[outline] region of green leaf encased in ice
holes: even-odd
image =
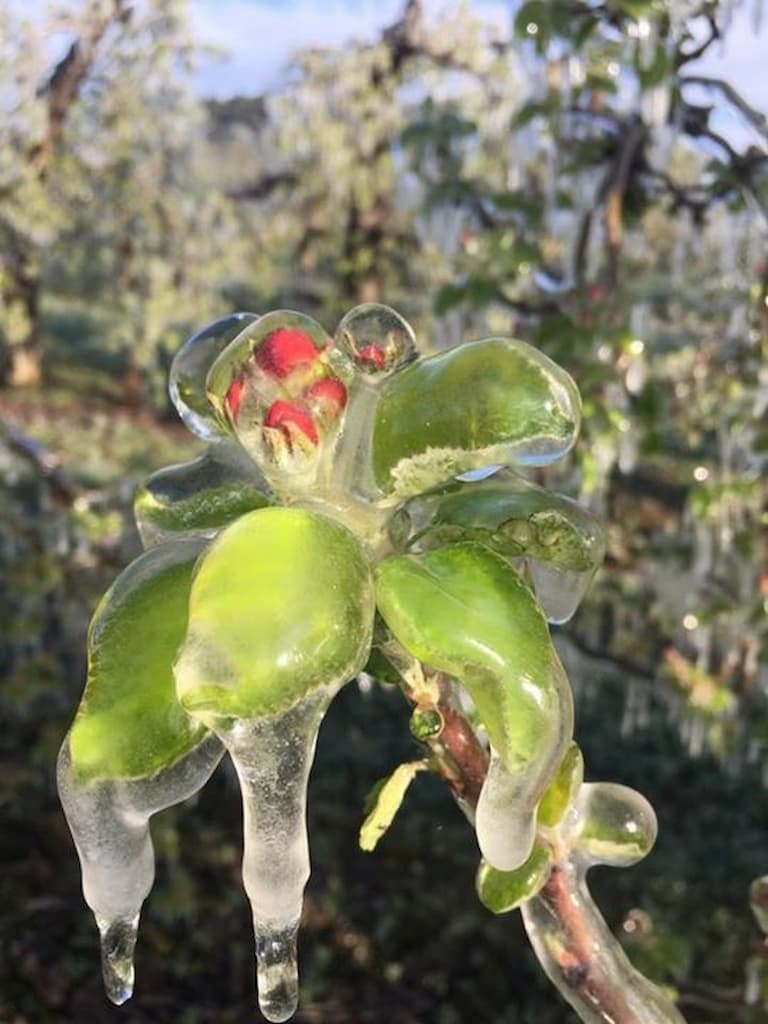
[[[83,783],[100,779],[135,779],[150,776],[177,760],[203,740],[207,731],[186,713],[177,700],[172,665],[186,629],[188,598],[193,568],[203,546],[201,541],[185,540],[154,548],[142,555],[121,574],[99,604],[91,623],[88,640],[88,672],[86,688],[69,737],[74,775]]]
[[[509,766],[529,759],[552,730],[552,719],[560,714],[561,700],[554,672],[554,653],[547,624],[532,591],[515,570],[497,554],[477,543],[461,543],[424,554],[392,557],[382,562],[377,570],[377,606],[385,622],[401,645],[424,663],[459,678],[471,696],[494,748]]]
[[[539,804],[537,812],[538,823],[543,826],[553,828],[559,824],[576,798],[583,781],[584,763],[582,753],[576,743],[572,742],[567,750],[553,779],[550,783]]]
[[[224,441],[212,446],[202,455],[191,461],[166,467],[153,474],[137,492],[134,504],[135,516],[145,547],[169,539],[173,534],[191,531],[206,531],[210,533],[248,512],[271,503],[267,485],[252,460],[233,442]]]
[[[177,692],[185,708],[196,715],[250,718],[286,711],[314,688],[340,685],[361,671],[370,650],[374,610],[373,586],[369,567],[359,541],[344,526],[320,514],[302,508],[266,508],[247,514],[222,532],[202,558],[191,589],[188,633],[176,664]]]
[[[418,533],[414,539],[421,549],[438,547],[462,539],[477,539],[509,558],[525,555],[575,572],[586,572],[601,564],[605,546],[603,529],[598,519],[573,501],[537,486],[511,470],[502,470],[484,481],[454,481],[433,493],[412,499],[403,507],[417,525]]]
[[[376,483],[386,495],[406,496],[419,493],[459,472],[489,464],[514,462],[547,463],[567,452],[576,437],[580,420],[580,400],[577,389],[567,373],[534,348],[517,340],[493,338],[459,347],[412,364],[387,382],[377,409],[372,442],[373,469]]]
[[[507,913],[519,907],[538,892],[547,881],[551,868],[551,854],[547,844],[537,840],[528,859],[518,868],[512,871],[499,871],[483,861],[479,867],[476,879],[476,887],[479,898],[485,907],[496,914]]]

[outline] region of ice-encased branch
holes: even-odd
[[[522,906],[522,913],[527,933],[544,971],[585,1024],[685,1024],[685,1019],[660,989],[636,970],[611,932],[592,898],[585,881],[586,865],[570,852],[556,851],[553,866],[548,880],[538,894]],[[433,756],[433,769],[447,784],[467,816],[472,820],[488,764],[484,749],[470,724],[451,699],[451,688],[447,679],[440,674],[437,708],[445,722],[440,733],[426,740]],[[423,696],[418,699],[405,678],[402,687],[407,699],[423,709]]]

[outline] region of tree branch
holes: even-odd
[[[632,968],[585,888],[583,866],[573,860],[557,839],[551,842],[553,868],[541,891],[523,906],[523,915],[529,938],[548,976],[571,1004],[588,1012],[584,1020],[600,1020],[614,1024],[638,1024],[655,1018],[638,1016],[637,1007],[642,1004],[666,1012],[662,1019],[669,1024],[684,1024],[683,1019],[650,982]],[[425,740],[433,755],[432,770],[446,782],[471,822],[473,818],[487,770],[488,758],[473,729],[451,698],[451,680],[443,674],[423,671],[422,685],[415,685],[410,675],[417,664],[398,647],[390,644],[381,649],[403,678],[402,688],[409,702],[421,710],[439,711],[442,725],[437,734]]]
[[[675,67],[678,69],[686,64],[694,61],[703,56],[716,40],[721,39],[721,33],[714,17],[711,13],[705,14],[709,28],[709,35],[704,39],[700,45],[689,51],[679,51],[675,60]]]
[[[80,492],[77,482],[62,465],[58,457],[45,449],[45,448],[14,425],[6,421],[0,420],[0,438],[4,440],[9,449],[32,465],[40,476],[47,481],[55,495],[70,504]]]
[[[86,31],[72,43],[64,58],[57,64],[48,80],[39,91],[39,95],[47,96],[48,114],[46,130],[42,138],[28,150],[28,161],[39,178],[43,176],[62,134],[67,117],[78,96],[83,83],[92,66],[101,40],[112,25],[127,22],[131,15],[131,8],[127,6],[125,0],[113,0],[112,10],[101,17],[95,17],[88,22]]]
[[[682,89],[687,85],[697,85],[720,91],[727,100],[739,111],[758,133],[762,136],[764,140],[768,141],[768,118],[759,111],[752,107],[730,83],[720,78],[701,75],[687,75],[679,78],[678,82]]]

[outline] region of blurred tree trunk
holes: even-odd
[[[102,40],[112,26],[124,23],[130,18],[131,9],[125,0],[113,0],[112,5],[102,10],[94,4],[83,15],[79,33],[38,93],[46,99],[47,115],[42,135],[27,148],[26,158],[28,175],[43,187],[52,160],[63,135],[66,120],[92,68]],[[12,310],[24,327],[24,337],[10,345],[5,359],[0,359],[6,373],[6,382],[13,387],[40,385],[42,377],[42,350],[40,324],[40,278],[36,242],[11,228],[9,246],[0,280],[0,306]]]

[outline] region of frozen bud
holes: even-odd
[[[415,340],[412,328],[396,311],[386,306],[374,303],[367,303],[353,308],[342,320],[336,332],[336,343],[358,369],[368,375],[382,375],[392,373],[413,359],[416,354]]]

